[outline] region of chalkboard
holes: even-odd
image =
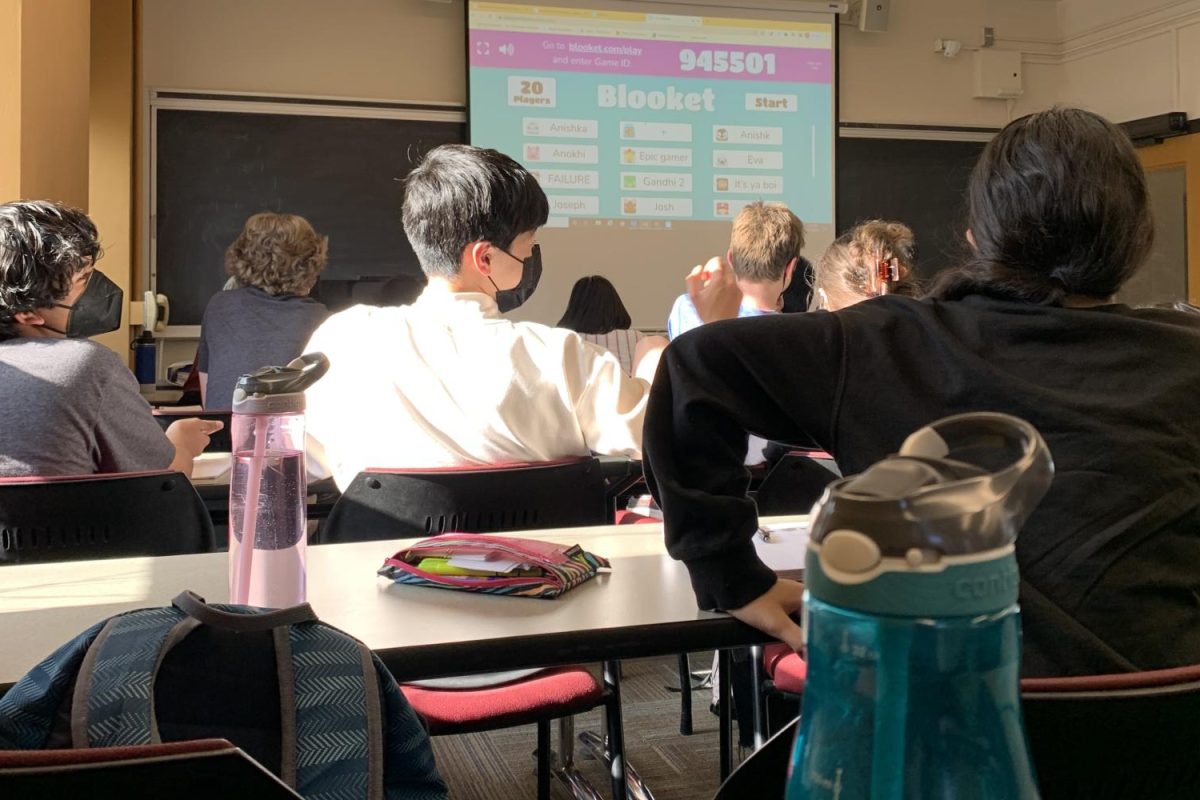
[[[318,232],[329,237],[329,261],[321,280],[334,284],[369,278],[421,273],[401,226],[402,179],[428,151],[439,144],[466,141],[466,123],[407,119],[159,108],[156,112],[155,153],[156,164],[154,241],[156,290],[170,297],[172,325],[199,325],[208,300],[225,282],[223,255],[250,215],[264,210],[305,216]]]
[[[962,260],[967,213],[965,195],[969,175],[986,143],[978,142],[840,137],[837,144],[837,225],[840,232],[863,220],[877,218],[901,221],[914,230],[918,248],[918,275],[923,279]]]

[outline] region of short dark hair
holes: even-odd
[[[486,241],[507,250],[518,235],[538,228],[547,222],[549,208],[546,196],[533,175],[511,158],[497,151],[464,145],[442,145],[429,152],[405,180],[405,197],[403,205],[403,227],[425,274],[455,277],[459,272],[463,249],[472,242]]]
[[[89,264],[99,259],[101,252],[96,226],[81,210],[48,201],[20,201],[0,205],[0,339],[14,337],[12,319],[16,313],[49,307],[66,297],[77,274]]]
[[[1146,260],[1154,240],[1153,222],[1143,169],[1128,137],[1116,126],[1094,113],[1072,108],[1053,108],[1012,121],[988,144],[973,171],[968,187],[969,227],[976,246],[964,265],[936,277],[927,295],[941,299],[953,299],[976,293],[1044,305],[1059,305],[1070,295],[1104,299],[1114,294]]]
[[[602,276],[588,276],[579,279],[574,285],[564,314],[556,326],[566,328],[581,334],[606,334],[614,330],[624,330],[631,327],[631,318],[613,284]]]

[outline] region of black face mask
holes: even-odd
[[[504,313],[520,306],[531,296],[539,283],[542,272],[542,266],[540,245],[535,244],[529,257],[521,260],[502,248],[497,248],[506,254],[522,263],[522,273],[521,278],[517,285],[511,289],[501,290],[489,276],[491,282],[496,289],[495,299],[500,312]]]
[[[66,330],[59,330],[48,325],[43,327],[71,338],[86,338],[110,332],[120,327],[123,302],[123,290],[99,271],[93,271],[84,291],[73,305],[55,304],[55,306],[70,310]]]

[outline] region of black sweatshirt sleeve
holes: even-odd
[[[771,440],[808,441],[833,452],[832,421],[835,415],[842,363],[841,331],[835,315],[818,312],[741,319],[704,325],[674,340],[665,351],[652,387],[643,434],[643,460],[647,482],[664,515],[666,547],[673,558],[686,562],[700,608],[737,609],[769,590],[777,578],[757,557],[752,540],[757,524],[755,505],[745,496],[750,476],[744,465],[748,432]]]

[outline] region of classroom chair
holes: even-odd
[[[167,471],[107,474],[47,478],[35,477],[0,478],[0,564],[9,564],[207,552],[214,549],[214,530],[205,506],[188,480],[182,473]]]
[[[604,739],[584,733],[579,738],[587,750],[608,764],[616,797],[618,783],[623,781],[627,796],[635,800],[654,800],[651,793],[633,767],[625,762],[619,684],[614,678],[619,663],[610,661],[604,665],[604,685],[586,668],[574,666],[546,670],[505,683],[465,689],[432,688],[419,684],[401,684],[401,688],[410,704],[426,723],[431,735],[452,735],[495,730],[532,724],[537,727],[537,800],[550,800],[551,778],[557,777],[577,800],[591,800],[600,796],[574,766],[574,715],[602,707],[604,715],[606,734]],[[559,720],[559,742],[557,752],[551,742],[551,723]]]
[[[36,800],[55,800],[66,797],[146,798],[169,797],[173,800],[206,800],[213,797],[250,797],[272,800],[296,799],[300,796],[238,748],[224,739],[201,739],[181,742],[112,747],[45,750],[0,750],[0,796]]]
[[[759,516],[771,516],[807,513],[820,498],[828,484],[842,476],[831,456],[823,452],[794,450],[786,453],[774,464],[753,493]]]
[[[425,537],[447,532],[503,532],[562,527],[611,524],[612,516],[601,469],[595,458],[569,458],[546,462],[424,469],[373,468],[358,474],[335,503],[315,542],[327,543]]]
[[[1177,800],[1200,797],[1200,764],[1194,751],[1200,736],[1200,665],[1179,668],[1085,677],[1024,679],[1021,686],[1025,723],[1043,800]]]
[[[1181,668],[1092,676],[1023,679],[1020,684],[1024,721],[1041,795],[1045,800],[1177,800],[1200,797],[1200,765],[1194,757],[1195,743],[1200,736],[1200,664]],[[765,688],[799,700],[804,688],[805,664],[795,653],[778,654],[773,663],[767,664],[772,680]],[[756,786],[760,791],[746,796],[781,798],[787,765],[774,782],[760,774]],[[765,765],[773,763],[770,755],[760,761]]]
[[[742,800],[749,797],[758,800],[783,800],[791,759],[798,719],[794,719],[749,756],[732,772],[715,793],[713,800]]]

